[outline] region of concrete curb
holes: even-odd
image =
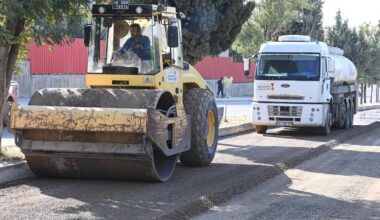
[[[0,185],[19,180],[27,178],[33,177],[34,175],[29,168],[25,160],[23,160],[13,164],[5,166],[0,168]]]
[[[380,108],[380,105],[374,105],[370,106],[359,106],[358,109],[359,112],[364,111],[378,109]]]
[[[353,138],[364,134],[380,127],[380,122],[375,122],[369,125],[360,127],[356,127],[341,134],[335,139],[331,140],[328,142],[310,150],[302,155],[296,156],[288,160],[271,167],[266,167],[258,168],[260,175],[243,176],[236,181],[236,184],[230,185],[219,191],[215,191],[203,196],[192,202],[168,213],[159,218],[162,219],[188,219],[207,211],[211,208],[227,201],[237,195],[245,192],[279,174],[283,173],[287,170],[295,167],[326,152],[343,143]]]
[[[219,137],[222,137],[234,135],[241,133],[250,131],[254,131],[255,130],[255,126],[251,123],[250,122],[248,123],[240,124],[235,126],[227,127],[219,129]]]

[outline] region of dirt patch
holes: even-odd
[[[1,167],[13,164],[17,162],[25,159],[25,156],[17,146],[11,146],[7,147],[1,147],[0,150],[0,167]]]

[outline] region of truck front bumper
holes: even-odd
[[[279,127],[320,127],[325,125],[325,119],[326,117],[328,104],[308,104],[286,103],[264,103],[252,102],[252,123],[259,125]]]

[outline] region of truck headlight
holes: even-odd
[[[101,14],[104,14],[106,11],[105,7],[102,6],[98,8],[98,12]]]
[[[139,6],[140,7],[136,7],[136,12],[137,14],[141,14],[143,12],[143,8]]]

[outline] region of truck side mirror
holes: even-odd
[[[168,45],[170,48],[174,48],[178,47],[179,43],[178,34],[178,28],[175,26],[169,26],[168,29]]]
[[[250,74],[250,59],[243,58],[245,59],[243,59],[244,65],[244,74],[247,78]]]
[[[89,47],[91,35],[92,29],[92,25],[90,24],[86,24],[84,27],[84,41],[85,47]]]
[[[335,71],[335,60],[331,59],[329,59],[328,65],[329,63],[328,68],[328,72],[330,73],[334,73]]]

